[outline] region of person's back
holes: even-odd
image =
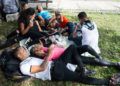
[[[49,12],[47,11],[40,11],[42,12],[38,13],[38,16],[41,16],[43,19],[48,20],[52,17],[51,16]]]
[[[80,12],[78,15],[78,17],[80,21],[82,36],[82,45],[88,45],[92,47],[97,53],[100,53],[100,50],[98,46],[99,35],[97,27],[97,25],[86,16],[88,15],[84,12]]]
[[[60,27],[64,28],[68,25],[67,24],[69,21],[66,16],[62,15],[61,16],[61,20],[64,20],[60,23]]]
[[[88,22],[88,23],[83,25],[81,29],[82,33],[82,45],[90,45],[96,52],[100,53],[100,51],[98,45],[99,34],[98,31],[96,24],[93,22]]]

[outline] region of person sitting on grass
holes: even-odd
[[[42,32],[41,28],[36,20],[34,19],[35,15],[35,11],[33,8],[29,8],[21,12],[19,17],[18,20],[18,33],[20,34],[12,38],[8,37],[8,39],[2,42],[1,41],[0,48],[1,49],[2,49],[10,46],[16,43],[25,38],[29,38],[29,37],[33,40],[39,40],[39,38],[48,36],[48,34],[44,32]]]
[[[65,33],[63,32],[67,32],[68,36],[69,35],[72,33],[73,33],[74,26],[72,22],[69,22],[71,21],[58,10],[57,11],[56,9],[55,14],[51,20],[51,22],[50,23],[54,21],[55,22],[56,20],[56,26],[54,27],[58,28],[62,28],[61,31],[61,32]]]
[[[20,5],[21,9],[20,7],[20,13],[19,13],[21,16],[22,11],[27,10],[25,9],[29,8],[28,3],[24,2],[22,2],[20,3],[21,7]],[[11,38],[19,34],[19,31],[17,30],[12,31],[10,34],[7,35],[7,39]]]
[[[77,24],[73,33],[73,38],[76,43],[77,44],[81,43],[81,45],[88,45],[92,47],[97,53],[100,53],[100,50],[98,45],[99,35],[96,23],[89,19],[86,13],[87,12],[81,12],[78,14],[78,18],[80,22],[78,23],[80,24]],[[78,36],[76,35],[81,35],[82,37],[83,38],[80,37],[77,39]],[[80,34],[79,32],[80,29]]]
[[[41,27],[39,25],[38,21],[35,20],[35,10],[33,8],[29,8],[23,11],[18,19],[18,29],[20,33],[21,36],[26,38],[30,37],[34,40],[35,39],[39,39],[39,38],[44,36],[47,35],[43,32],[42,31]]]
[[[65,53],[61,55],[59,59],[53,61],[49,61],[50,53],[50,52],[52,48],[53,47],[49,48],[49,52],[44,59],[44,60],[39,58],[31,57],[30,57],[28,52],[27,51],[24,47],[20,47],[15,50],[14,55],[23,62],[20,63],[20,69],[23,74],[26,75],[40,79],[44,81],[44,80],[59,81],[72,81],[86,84],[95,85],[110,85],[115,86],[120,83],[119,78],[120,80],[120,75],[118,74],[115,75],[110,78],[100,79],[89,77],[86,75],[85,66],[84,66],[82,61],[78,53],[76,48],[72,45],[64,52]],[[76,71],[76,68],[79,68],[79,72]],[[68,50],[71,50],[71,54],[70,51],[68,54]]]
[[[84,64],[96,65],[103,66],[111,66],[115,67],[119,69],[120,65],[119,63],[115,63],[103,60],[102,61],[102,57],[95,52],[94,49],[91,49],[93,48],[87,45],[84,45],[80,47],[76,47],[77,50]],[[60,58],[63,53],[64,55],[64,52],[67,52],[69,57],[69,53],[72,53],[73,52],[71,47],[71,49],[69,49],[69,47],[66,49],[58,45],[54,44],[53,44],[49,47],[44,47],[42,43],[40,44],[41,43],[33,45],[32,49],[31,50],[31,54],[34,56],[40,57],[40,58],[44,59],[49,52],[49,50],[48,52],[49,48],[52,48],[50,52],[50,55],[49,60],[52,61],[50,60],[55,60]],[[92,55],[96,57],[95,58],[91,57],[89,57],[81,56],[82,52],[83,54],[84,52],[88,52]]]

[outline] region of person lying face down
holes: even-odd
[[[59,59],[54,61],[49,61],[49,53],[44,60],[40,59],[41,58],[30,57],[26,49],[22,47],[20,47],[16,49],[14,54],[15,54],[16,57],[22,61],[20,64],[20,69],[23,74],[26,75],[40,79],[44,80],[59,81],[71,81],[78,82],[86,84],[95,85],[110,85],[115,86],[119,83],[120,75],[114,76],[112,78],[100,79],[89,77],[85,74],[88,72],[85,71],[85,67],[82,62],[78,55],[70,54],[70,56],[69,58],[64,55]],[[75,52],[77,51],[75,47],[72,45],[67,49],[70,50],[72,49],[72,52],[76,53]],[[79,72],[75,72],[77,66],[80,69]],[[68,64],[70,61],[71,63],[68,68]],[[73,56],[74,55],[76,57],[72,58],[71,56]]]

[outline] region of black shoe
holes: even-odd
[[[87,69],[85,68],[84,74],[82,75],[87,76],[92,75],[96,73],[96,71]]]

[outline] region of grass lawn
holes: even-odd
[[[114,1],[120,2],[120,0],[111,0]]]
[[[100,35],[99,45],[101,50],[101,55],[104,59],[109,60],[114,62],[118,62],[119,61],[120,63],[120,15],[116,14],[108,14],[94,13],[90,13],[87,15],[89,15],[91,19],[95,21],[97,23]],[[1,71],[0,73],[0,86],[89,86],[91,85],[86,85],[78,83],[70,82],[56,82],[42,81],[34,79],[30,79],[24,82],[20,83],[15,83],[7,81],[6,81],[2,75]],[[109,67],[109,68],[94,66],[87,66],[90,68],[96,71],[97,73],[93,76],[91,77],[105,78],[113,74],[114,73],[118,72],[119,70],[114,69],[116,68]],[[11,22],[7,23],[3,22],[4,23],[0,23],[0,39],[6,38],[4,37],[11,31],[13,27],[15,27],[16,23]],[[76,14],[73,15],[75,16],[67,15],[70,20],[72,21],[76,21],[78,22],[76,18]]]

